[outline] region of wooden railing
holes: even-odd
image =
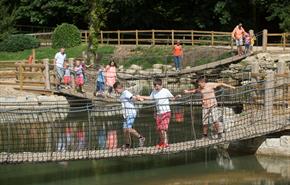
[[[99,42],[101,44],[129,45],[172,45],[178,40],[187,45],[198,45],[221,46],[229,46],[233,47],[233,41],[231,37],[231,32],[202,31],[192,30],[156,30],[128,30],[106,31],[100,31]],[[286,47],[290,47],[290,33],[270,33],[269,34],[267,30],[263,30],[263,34],[261,34],[262,39],[262,44],[264,51],[270,46],[277,47],[282,47],[285,51]],[[40,33],[28,34],[35,36],[41,41],[41,45],[46,46],[51,45],[51,38],[52,32],[45,33]],[[88,43],[89,32],[83,29],[81,32],[82,43]],[[261,43],[261,42],[256,42],[256,45]]]

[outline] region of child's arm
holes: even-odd
[[[135,97],[141,101],[145,100],[149,100],[153,99],[149,96],[142,96],[138,95]]]
[[[197,89],[187,89],[189,90],[184,90],[185,95],[186,94],[195,93],[197,92]]]
[[[218,86],[221,86],[233,89],[235,89],[235,87],[224,83],[218,83]]]

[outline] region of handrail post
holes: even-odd
[[[103,44],[103,31],[100,31],[100,34],[101,44]]]
[[[74,75],[71,75],[71,83],[72,89],[75,89],[75,79]],[[69,65],[71,69],[73,68],[74,58],[69,58],[68,61],[69,61]]]
[[[138,30],[136,30],[135,34],[136,42],[137,47],[139,43],[138,36]]]
[[[50,82],[49,67],[49,59],[43,59],[44,69],[45,84],[45,88],[46,90],[50,90],[51,89]]]
[[[268,31],[269,30],[265,29],[263,31],[263,39],[262,46],[262,50],[265,51],[267,50],[267,45],[268,35]]]
[[[215,32],[211,31],[211,46],[214,46],[214,33]]]
[[[20,91],[24,90],[23,89],[23,81],[24,79],[23,74],[24,68],[23,64],[20,64],[19,67],[19,73],[20,87]]]
[[[155,31],[156,30],[152,29],[152,45],[155,45]]]
[[[272,120],[273,102],[274,94],[274,71],[270,70],[269,69],[266,73],[265,89],[264,106],[264,116],[265,120],[270,121]]]
[[[174,34],[174,30],[172,30],[171,33],[171,37],[172,43],[171,43],[173,47],[174,43],[174,37],[175,39]]]
[[[120,30],[118,30],[117,33],[118,41],[118,45],[120,45]]]

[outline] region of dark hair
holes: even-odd
[[[114,83],[113,88],[115,89],[119,87],[123,87],[123,85],[119,82],[118,81]]]
[[[117,65],[114,59],[112,57],[109,61],[109,64],[107,65],[111,66],[111,63],[114,62],[114,65],[117,69]]]
[[[197,78],[197,82],[207,82],[207,80],[205,76],[201,76]]]
[[[159,78],[157,78],[153,80],[153,85],[155,86],[156,85],[160,85],[161,86],[162,84],[162,80]]]

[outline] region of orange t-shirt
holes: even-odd
[[[238,26],[236,26],[232,33],[232,37],[236,39],[241,39],[242,38],[244,33],[245,33],[244,29],[241,27],[239,30]]]
[[[218,83],[206,83],[204,88],[200,90],[200,92],[202,96],[202,106],[205,108],[209,108],[213,106],[217,105],[217,101],[215,95],[214,89],[218,86]]]
[[[182,50],[182,46],[180,45],[174,45],[173,54],[175,56],[182,56],[183,52]]]

